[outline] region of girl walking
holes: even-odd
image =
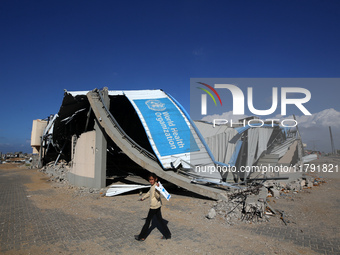
[[[155,187],[160,185],[157,183],[158,179],[158,178],[154,173],[150,173],[149,178],[149,182],[151,186],[150,190],[141,198],[141,202],[149,197],[150,197],[150,208],[144,225],[140,233],[140,234],[135,236],[135,239],[139,241],[144,241],[147,235],[147,234],[152,218],[156,215],[157,220],[161,226],[164,232],[164,237],[163,235],[162,239],[170,239],[171,237],[171,233],[164,221],[161,214],[161,208],[162,204],[161,200],[160,193]]]

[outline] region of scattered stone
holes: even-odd
[[[216,217],[216,212],[214,208],[211,208],[207,216],[205,216],[209,219],[212,219]]]
[[[269,189],[269,190],[273,197],[280,197],[280,193],[279,190],[272,188]]]
[[[291,190],[296,191],[300,191],[301,190],[301,186],[300,183],[292,183],[291,186]]]
[[[86,194],[99,194],[100,192],[104,194],[106,193],[106,188],[100,189],[81,187],[76,187],[69,184],[67,177],[67,175],[70,170],[70,166],[65,160],[61,160],[56,164],[55,165],[55,161],[50,162],[40,169],[37,170],[46,174],[50,177],[49,180],[59,185],[66,186],[70,189],[75,189],[75,194],[78,196],[86,196]]]

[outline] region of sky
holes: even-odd
[[[69,91],[84,90],[107,87],[111,90],[150,89],[162,89],[172,95],[189,111],[190,107],[190,78],[340,78],[340,53],[339,49],[340,1],[298,1],[246,0],[222,1],[79,1],[13,1],[0,1],[0,84],[2,91],[0,103],[1,110],[0,127],[0,153],[19,151],[31,152],[30,139],[33,119],[42,119],[59,111],[65,89]],[[333,109],[335,117],[340,110],[340,104],[337,99],[340,94],[340,86],[335,85],[326,89],[321,86],[304,86],[312,92],[312,100],[308,106],[313,116],[327,109]],[[268,89],[259,85],[253,90],[257,93],[269,93]],[[224,108],[226,113],[233,109]],[[338,135],[336,144],[340,147]]]

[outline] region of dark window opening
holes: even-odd
[[[128,157],[111,139],[108,139],[107,144],[107,172],[106,170],[107,181],[106,185],[110,185],[113,181],[113,179],[122,178],[122,179],[128,176],[133,175],[137,175],[147,180],[148,175],[148,171],[147,171]]]
[[[153,154],[154,154],[153,150],[148,139],[143,126],[134,108],[126,97],[121,95],[119,96],[110,96],[110,111],[121,127],[129,137],[133,139],[136,143],[146,150]]]

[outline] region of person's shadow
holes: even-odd
[[[146,238],[147,238],[152,231],[156,228],[160,231],[163,236],[165,235],[164,232],[165,234],[164,230],[158,221],[156,217],[156,215],[154,215],[153,219],[152,217],[151,225],[148,230]],[[163,220],[165,224],[166,225],[167,225],[169,221],[168,221],[163,218]],[[146,218],[143,219],[146,220]]]

